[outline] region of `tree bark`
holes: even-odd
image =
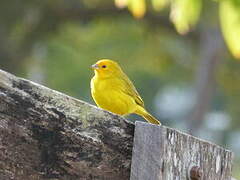
[[[223,51],[223,40],[221,36],[219,30],[209,28],[202,32],[200,48],[201,50],[199,62],[196,73],[196,83],[195,87],[196,91],[196,98],[195,103],[192,110],[189,114],[188,125],[188,129],[190,134],[197,135],[203,123],[205,116],[209,111],[211,107],[211,104],[215,90],[216,85],[215,74],[219,63],[221,59],[221,51]]]

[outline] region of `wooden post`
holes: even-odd
[[[32,82],[12,75],[0,70],[0,180],[43,180],[41,179],[84,180],[96,179],[103,180],[126,180],[130,178],[130,169],[134,128],[134,124],[127,122],[124,118],[102,110],[87,103]]]
[[[143,122],[137,122],[135,127],[134,142],[131,170],[131,176],[130,180],[184,180],[188,179],[197,180],[231,180],[231,174],[232,158],[233,154],[229,151],[216,145],[199,139],[187,134],[162,126],[151,125]]]
[[[192,179],[213,180],[230,180],[231,170],[232,153],[220,147],[166,127],[153,125],[146,123],[137,122],[136,127],[131,123],[120,117],[111,113],[95,107],[89,104],[32,82],[12,75],[6,72],[0,70],[0,180],[29,180],[58,179],[69,180],[73,179],[80,180],[91,180],[95,179],[104,180],[129,180],[131,166],[131,180],[186,180],[188,176]],[[132,158],[133,136],[134,142],[133,156]]]

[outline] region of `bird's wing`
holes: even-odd
[[[125,86],[121,86],[121,89],[124,93],[129,95],[129,96],[133,97],[136,103],[141,106],[144,107],[144,103],[142,99],[136,89],[131,81],[127,76],[128,75],[123,74],[121,77],[121,80],[124,85]]]

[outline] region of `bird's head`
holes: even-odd
[[[107,59],[103,59],[96,62],[96,63],[92,65],[92,69],[93,68],[96,75],[102,78],[107,78],[113,76],[115,76],[122,72],[121,68],[120,67],[117,63],[112,60]]]

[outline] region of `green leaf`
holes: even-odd
[[[236,1],[228,0],[221,0],[220,3],[219,12],[220,20],[222,31],[225,41],[227,44],[231,52],[236,58],[240,59],[240,7],[239,3],[236,3]]]
[[[146,11],[146,4],[145,0],[128,0],[128,7],[131,12],[132,13],[134,17],[139,19],[141,18],[145,15]]]
[[[171,0],[152,0],[152,5],[154,10],[159,11],[168,6],[166,5],[169,5],[170,1]]]
[[[170,19],[174,24],[177,31],[181,34],[186,34],[197,22],[199,18],[202,6],[202,0],[172,0],[171,7]]]
[[[116,0],[114,1],[116,6],[117,7],[121,9],[126,7],[128,3],[128,0]]]

